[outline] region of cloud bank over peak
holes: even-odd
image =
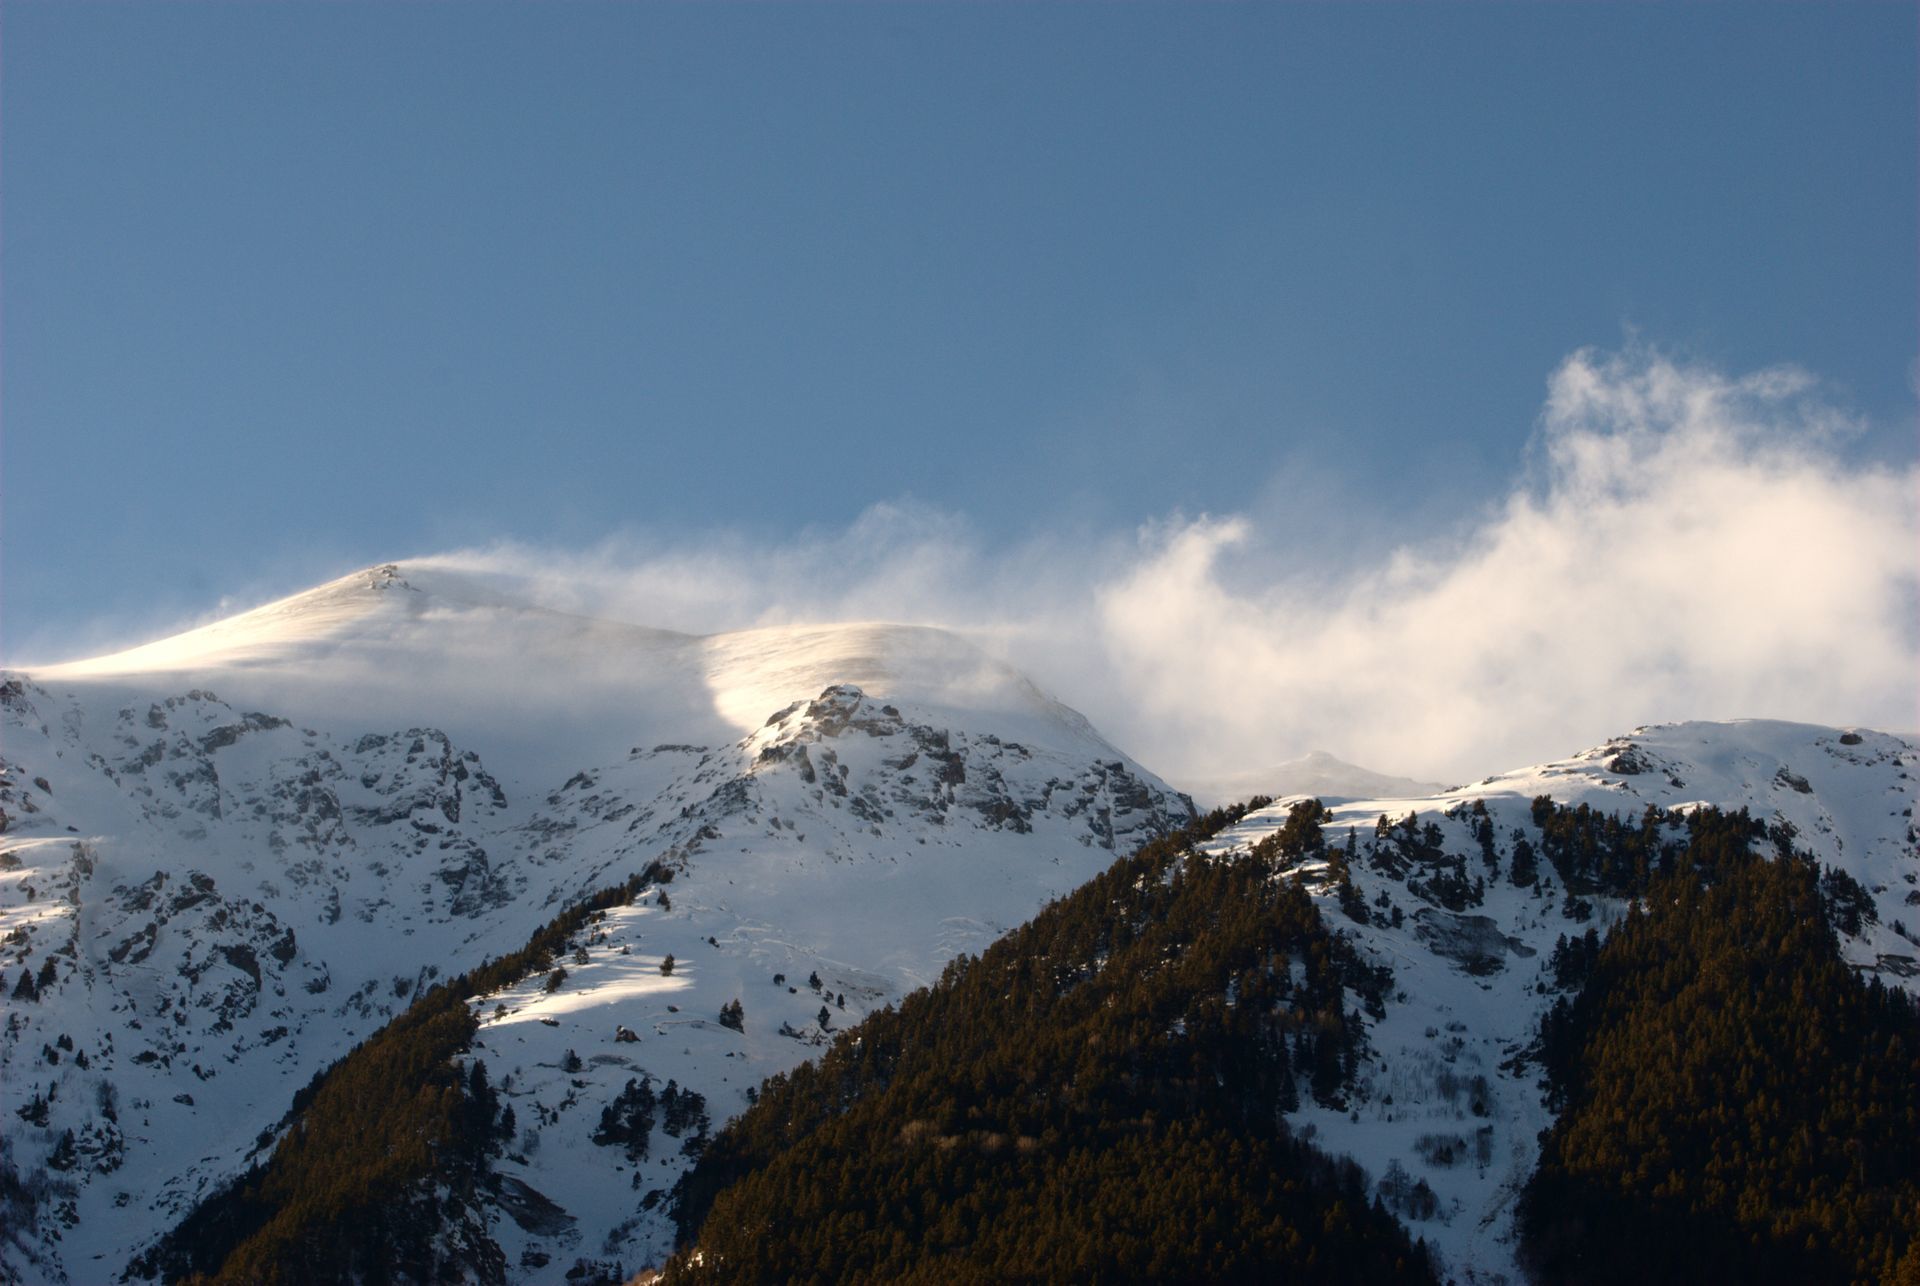
[[[703,536],[671,543],[627,537],[574,553],[503,545],[446,559],[514,577],[549,606],[696,631],[805,620],[892,619],[959,628],[1022,667],[1135,753],[1177,779],[1229,775],[1319,748],[1389,771],[1460,780],[1569,751],[1644,721],[1762,716],[1912,728],[1920,669],[1920,473],[1845,458],[1854,425],[1804,372],[1785,367],[1734,376],[1637,347],[1574,353],[1552,375],[1532,446],[1505,493],[1442,541],[1403,547],[1359,566],[1331,546],[1284,545],[1253,515],[1169,516],[1133,534],[1058,532],[995,549],[964,518],[907,503],[876,505],[846,531],[815,532],[768,547],[739,536]],[[1363,521],[1392,522],[1390,497],[1335,497]]]
[[[1563,754],[1644,722],[1756,716],[1909,730],[1920,724],[1920,468],[1850,459],[1856,426],[1805,372],[1783,367],[1737,376],[1636,347],[1574,353],[1551,376],[1539,422],[1514,475],[1442,539],[1385,547],[1373,533],[1403,529],[1395,498],[1295,474],[1281,481],[1315,517],[1304,545],[1297,513],[1168,515],[1133,533],[1056,527],[1010,542],[956,515],[906,500],[872,506],[853,525],[770,541],[735,532],[625,533],[583,550],[505,543],[417,560],[489,579],[513,597],[560,611],[697,634],[805,622],[884,620],[953,628],[1017,666],[1170,781],[1201,787],[1317,750],[1391,773],[1457,782]]]

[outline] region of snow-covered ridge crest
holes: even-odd
[[[459,741],[490,750],[489,760],[504,774],[539,779],[614,757],[644,729],[671,729],[673,737],[705,744],[726,743],[758,727],[771,711],[836,683],[853,683],[874,696],[936,708],[963,722],[987,722],[1009,736],[1083,741],[1094,753],[1115,753],[1086,720],[968,640],[945,629],[881,622],[782,625],[703,635],[563,613],[536,604],[509,580],[426,560],[378,565],[224,620],[108,656],[33,668],[34,679],[59,689],[82,685],[135,691],[205,689],[323,730],[355,730],[404,722],[441,727]]]

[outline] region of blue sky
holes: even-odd
[[[0,271],[4,271],[0,656],[39,660],[135,639],[232,598],[259,600],[379,559],[503,539],[562,548],[703,538],[773,545],[847,530],[882,501],[962,525],[982,558],[1039,540],[1102,540],[1175,515],[1252,514],[1277,547],[1334,559],[1444,532],[1507,495],[1535,437],[1550,377],[1576,349],[1647,344],[1732,374],[1792,362],[1863,426],[1835,448],[1851,468],[1914,460],[1916,328],[1916,9],[1912,6],[667,6],[616,4],[6,4],[0,12]]]

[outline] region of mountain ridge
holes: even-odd
[[[44,685],[142,691],[203,689],[325,729],[414,723],[439,726],[464,741],[513,755],[508,772],[541,778],[619,754],[645,726],[668,727],[673,738],[709,744],[744,736],[784,705],[845,681],[873,693],[954,712],[961,719],[990,715],[1008,734],[1035,737],[1056,726],[1106,753],[1119,753],[1086,719],[959,634],[929,626],[881,622],[769,625],[697,635],[553,609],[503,583],[430,560],[376,565],[213,623],[104,656],[23,670]]]
[[[466,1000],[478,1025],[463,1076],[483,1059],[520,1129],[497,1168],[505,1197],[472,1213],[509,1280],[558,1281],[576,1264],[636,1267],[673,1248],[663,1203],[703,1136],[693,1128],[637,1158],[605,1150],[599,1114],[631,1081],[693,1092],[717,1125],[745,1107],[749,1090],[1078,887],[1114,859],[1193,817],[1191,802],[1105,741],[1086,721],[956,636],[895,626],[786,626],[707,637],[642,632],[636,653],[575,673],[560,661],[593,623],[511,603],[439,606],[397,567],[339,592],[384,623],[368,637],[333,634],[345,609],[324,604],[305,635],[269,613],[262,637],[304,659],[0,675],[6,758],[0,780],[0,950],[9,996],[0,1071],[25,1102],[4,1118],[2,1279],[82,1278],[119,1270],[275,1145],[295,1089],[437,982],[511,949],[578,899],[654,871],[539,974]],[[1630,902],[1581,869],[1535,813],[1539,797],[1631,822],[1711,804],[1779,822],[1857,887],[1846,958],[1911,992],[1919,976],[1915,744],[1870,730],[1752,720],[1647,726],[1566,757],[1423,796],[1329,800],[1330,854],[1289,868],[1356,952],[1401,979],[1382,1016],[1368,1019],[1354,1100],[1343,1111],[1305,1102],[1289,1121],[1375,1177],[1423,1175],[1434,1204],[1395,1207],[1451,1268],[1514,1277],[1511,1207],[1550,1115],[1524,1052],[1555,985],[1556,940],[1620,918]],[[1252,812],[1203,850],[1220,856],[1251,849],[1286,823],[1285,802]]]

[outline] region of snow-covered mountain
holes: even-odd
[[[339,736],[375,728],[437,726],[460,744],[481,750],[499,778],[537,783],[618,758],[644,736],[657,735],[704,746],[734,741],[761,726],[771,712],[840,682],[992,727],[1005,737],[1045,742],[1062,737],[1111,758],[1117,754],[1082,717],[957,635],[939,629],[884,623],[783,626],[698,636],[535,607],[513,584],[430,560],[369,568],[248,612],[160,641],[95,659],[31,669],[32,678],[57,690],[145,695],[210,689],[237,707],[275,711]]]
[[[1627,903],[1602,896],[1571,897],[1549,863],[1531,805],[1538,796],[1639,822],[1650,805],[1680,813],[1704,803],[1791,825],[1796,845],[1855,879],[1872,900],[1855,933],[1842,937],[1849,961],[1920,994],[1920,836],[1912,818],[1920,793],[1920,745],[1882,733],[1757,720],[1644,727],[1579,754],[1429,796],[1367,799],[1334,804],[1325,830],[1330,846],[1356,845],[1349,878],[1368,910],[1364,924],[1345,914],[1325,862],[1302,867],[1327,919],[1395,977],[1385,1016],[1372,1022],[1358,1089],[1345,1111],[1305,1104],[1293,1121],[1328,1152],[1351,1155],[1387,1186],[1385,1195],[1457,1280],[1516,1281],[1513,1206],[1537,1159],[1538,1133],[1550,1123],[1538,1066],[1525,1057],[1542,1014],[1558,995],[1550,960],[1557,942],[1619,919]],[[1244,850],[1285,823],[1285,802],[1248,816],[1209,847],[1220,854]],[[1451,863],[1466,876],[1456,909],[1445,905],[1433,878]],[[1515,853],[1523,839],[1536,858],[1539,883],[1516,887]]]
[[[0,953],[6,977],[3,1274],[23,1281],[107,1278],[268,1146],[294,1092],[433,981],[515,948],[568,901],[659,863],[677,878],[608,918],[560,988],[487,998],[481,1046],[526,1132],[494,1231],[518,1277],[560,1280],[581,1256],[637,1264],[665,1248],[665,1222],[638,1209],[686,1160],[675,1151],[619,1186],[579,1157],[605,1100],[636,1074],[701,1095],[716,1120],[737,1111],[746,1087],[801,1060],[831,1030],[929,980],[955,952],[975,950],[1144,839],[1186,821],[1192,805],[1104,741],[1082,718],[950,633],[889,625],[779,628],[701,638],[544,612],[441,569],[386,566],[116,657],[4,677],[5,763],[0,779]],[[740,1000],[739,1029],[720,1025],[720,1006]]]
[[[472,1051],[517,1122],[484,1206],[469,1215],[508,1280],[562,1282],[580,1262],[630,1270],[660,1258],[672,1239],[663,1199],[703,1135],[743,1108],[749,1089],[1083,882],[1119,854],[1189,818],[1189,803],[1016,673],[944,631],[876,624],[775,628],[699,637],[539,610],[506,587],[433,564],[375,567],[245,615],[108,658],[3,676],[4,767],[0,777],[0,949],[7,1021],[0,1049],[0,1281],[109,1279],[272,1143],[294,1093],[433,982],[515,949],[568,902],[658,865],[670,874],[595,921],[553,973],[470,1001],[482,1023]],[[1911,989],[1920,983],[1920,855],[1912,818],[1920,747],[1880,733],[1758,722],[1647,727],[1571,758],[1443,791],[1314,756],[1251,780],[1251,793],[1316,794],[1332,802],[1331,843],[1356,838],[1350,877],[1369,913],[1350,917],[1322,867],[1304,870],[1328,917],[1395,980],[1346,1110],[1304,1105],[1294,1121],[1330,1152],[1353,1154],[1461,1279],[1515,1275],[1510,1212],[1549,1116],[1526,1049],[1554,992],[1554,944],[1624,914],[1617,900],[1570,896],[1541,857],[1538,884],[1516,885],[1516,855],[1542,849],[1535,796],[1629,817],[1709,803],[1792,824],[1798,843],[1858,881],[1872,905],[1846,943],[1851,960]],[[632,1084],[677,1101],[642,1156],[609,1135],[602,1115]],[[1284,799],[1217,838],[1216,853],[1249,847],[1286,818]]]

